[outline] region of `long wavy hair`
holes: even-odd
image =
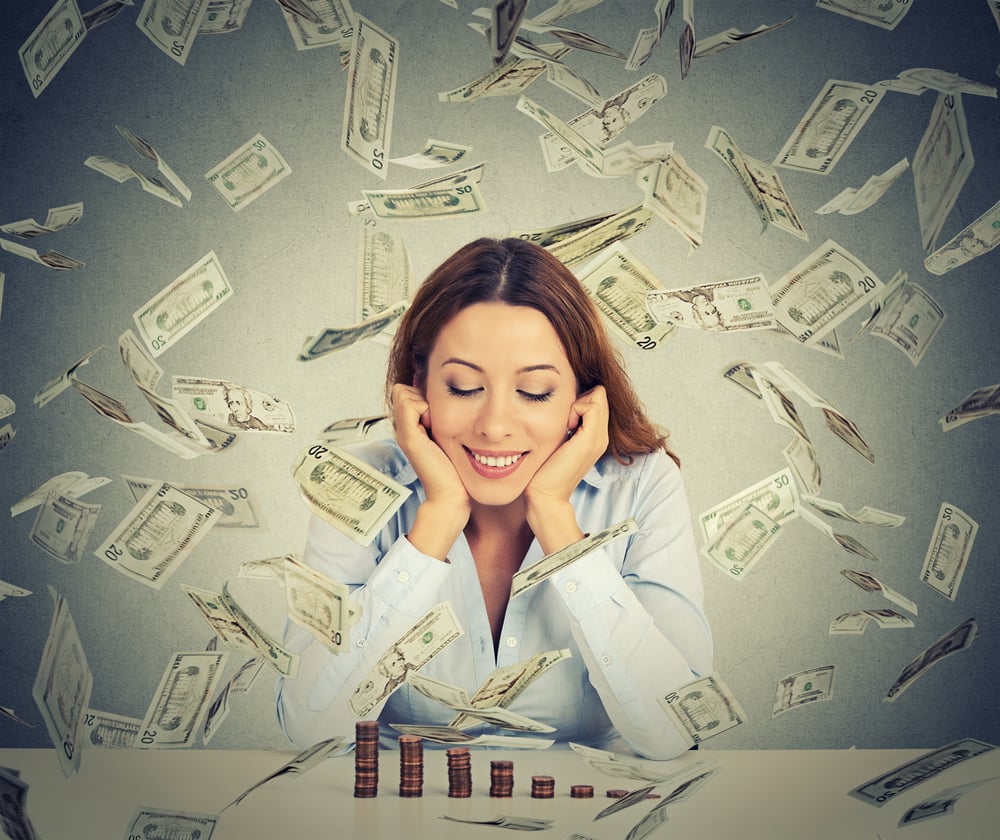
[[[539,246],[517,238],[496,239],[481,238],[462,247],[443,262],[420,285],[399,324],[390,350],[386,381],[386,400],[396,382],[411,385],[422,383],[430,353],[441,329],[459,312],[472,304],[496,302],[533,308],[544,314],[555,329],[576,377],[580,394],[602,384],[606,390],[609,404],[609,443],[605,454],[611,454],[622,463],[632,463],[633,456],[661,449],[679,465],[680,461],[667,444],[669,433],[649,420],[626,371],[621,354],[615,349],[597,310],[580,282],[558,259]]]

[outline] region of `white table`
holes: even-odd
[[[444,750],[424,750],[424,795],[417,799],[398,798],[399,753],[382,751],[378,798],[353,798],[353,754],[331,758],[301,776],[281,777],[252,792],[242,803],[223,812],[211,840],[354,838],[421,838],[506,840],[536,836],[541,840],[565,840],[575,832],[600,840],[624,840],[629,830],[658,800],[640,803],[594,823],[593,816],[612,801],[605,794],[606,789],[641,787],[591,770],[571,750],[522,751],[472,750],[473,795],[466,800],[447,797],[447,765]],[[998,750],[951,768],[876,808],[847,795],[852,788],[925,752],[921,750],[712,751],[704,748],[671,762],[647,764],[666,773],[700,760],[713,759],[722,770],[688,800],[668,808],[669,821],[650,836],[654,840],[789,840],[994,839],[1000,835],[1000,781],[984,784],[960,800],[953,814],[897,828],[898,819],[912,806],[947,787],[1000,774]],[[135,811],[141,806],[214,814],[251,785],[289,760],[294,752],[194,750],[85,750],[78,775],[64,778],[53,750],[0,749],[0,765],[17,768],[28,785],[27,809],[41,840],[117,840],[124,837]],[[442,814],[483,819],[503,814],[553,818],[552,828],[534,834],[440,820]],[[514,760],[514,797],[506,799],[489,798],[489,761],[500,758]],[[548,774],[556,778],[556,797],[550,800],[530,798],[532,774]],[[594,799],[573,799],[568,795],[571,784],[593,784]],[[668,794],[673,785],[666,785],[657,792]]]

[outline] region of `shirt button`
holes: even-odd
[[[366,640],[363,638],[359,638],[356,643],[357,647],[362,648],[366,645]]]
[[[612,660],[610,656],[608,655],[603,655],[601,658],[601,663],[606,666],[610,665]]]
[[[510,635],[505,641],[506,647],[513,648],[517,646],[518,642],[516,638]]]
[[[577,587],[575,582],[569,581],[571,582],[566,583],[565,587],[565,591],[571,593],[576,591]]]
[[[410,578],[410,574],[404,570],[399,572],[397,576],[397,580],[401,583],[406,583]]]

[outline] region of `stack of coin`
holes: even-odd
[[[398,737],[398,742],[400,750],[400,773],[399,796],[409,798],[422,797],[423,769],[423,752],[422,739],[419,735],[403,734]]]
[[[554,798],[555,780],[554,776],[544,775],[532,775],[531,798]]]
[[[592,798],[594,795],[594,789],[592,785],[586,784],[573,784],[570,789],[570,794],[571,798]]]
[[[356,722],[355,765],[355,779],[354,796],[358,798],[371,798],[377,796],[378,786],[378,775],[379,725],[377,720],[360,720]]]
[[[469,747],[456,747],[447,749],[447,756],[449,789],[448,796],[455,798],[467,798],[471,796],[472,790],[471,757]]]
[[[514,780],[513,775],[513,761],[509,760],[492,760],[490,773],[491,779],[491,784],[489,793],[490,797],[496,797],[507,798],[512,796]]]

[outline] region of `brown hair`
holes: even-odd
[[[543,313],[554,327],[574,371],[581,394],[600,384],[606,388],[609,406],[609,442],[607,451],[623,463],[631,463],[633,455],[663,450],[679,465],[680,461],[667,445],[668,433],[649,420],[624,367],[623,358],[611,342],[598,311],[577,278],[555,257],[538,245],[516,238],[497,239],[481,238],[462,247],[436,268],[417,290],[398,327],[390,351],[386,382],[387,399],[395,383],[413,384],[421,378],[438,333],[459,312],[474,303],[493,302],[530,307]]]

